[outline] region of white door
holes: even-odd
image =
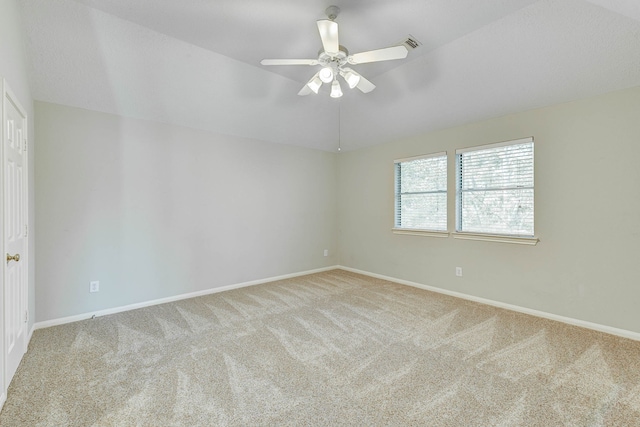
[[[5,251],[4,282],[4,361],[5,365],[3,391],[7,389],[26,350],[27,338],[27,252],[27,156],[27,119],[26,114],[5,82],[3,82],[3,161],[4,247]]]

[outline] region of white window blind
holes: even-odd
[[[395,160],[395,227],[405,229],[447,231],[447,153],[437,153],[431,155],[399,160]]]
[[[519,236],[534,236],[534,148],[533,137],[519,140],[459,150],[456,151],[457,176],[456,213],[456,231]]]

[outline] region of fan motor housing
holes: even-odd
[[[318,61],[321,65],[326,66],[330,66],[333,62],[338,66],[342,66],[348,62],[348,50],[344,46],[340,45],[339,48],[339,52],[335,55],[332,56],[328,54],[321,48],[318,54]]]

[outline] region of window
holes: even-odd
[[[534,148],[533,137],[519,140],[464,149],[456,150],[457,178],[456,208],[456,232],[482,233],[528,237],[534,235]]]
[[[395,228],[404,229],[440,231],[447,231],[447,153],[437,153],[430,155],[395,161]]]

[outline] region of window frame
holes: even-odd
[[[530,244],[535,245],[539,240],[535,237],[535,146],[533,137],[528,137],[519,139],[459,149],[456,149],[455,156],[455,173],[456,177],[455,208],[455,231],[453,234],[454,238],[473,240],[485,240],[509,243]],[[462,200],[463,194],[470,191],[478,191],[474,189],[466,191],[462,189],[462,183],[463,165],[461,163],[462,155],[469,152],[489,150],[504,147],[525,144],[532,144],[531,162],[533,178],[531,186],[524,187],[520,186],[496,187],[495,188],[489,187],[485,190],[494,191],[517,189],[530,189],[533,193],[533,206],[534,214],[532,234],[502,233],[490,231],[485,232],[469,231],[462,230],[462,211],[463,207]]]
[[[428,236],[433,237],[449,237],[448,225],[449,223],[448,200],[448,176],[449,172],[448,155],[448,151],[442,151],[422,155],[398,159],[394,160],[394,209],[393,226],[392,230],[395,234]],[[401,198],[402,194],[445,194],[445,202],[444,206],[446,211],[445,229],[428,229],[401,227],[398,221],[399,215],[401,208]],[[444,157],[445,165],[445,174],[444,178],[446,183],[445,190],[434,190],[406,193],[400,192],[401,186],[400,175],[397,168],[403,163],[424,159],[435,158]]]

